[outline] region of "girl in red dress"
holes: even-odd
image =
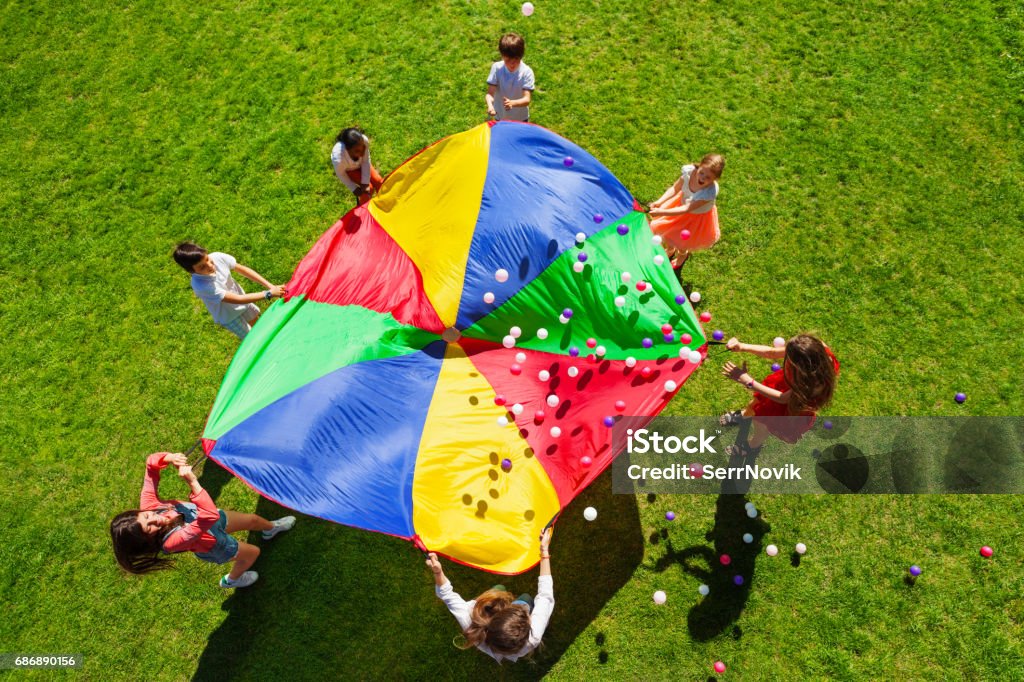
[[[726,343],[727,349],[734,352],[747,352],[770,360],[783,359],[782,367],[765,378],[763,382],[757,382],[748,374],[746,362],[741,367],[729,361],[723,366],[723,375],[742,384],[754,393],[753,400],[741,411],[730,412],[721,416],[721,425],[739,425],[746,419],[753,419],[753,431],[748,441],[730,447],[729,454],[751,455],[756,453],[770,434],[788,443],[796,443],[814,424],[817,411],[826,406],[832,399],[840,370],[839,362],[829,348],[818,338],[809,334],[800,334],[789,340],[784,347],[774,347],[743,344],[735,336]]]

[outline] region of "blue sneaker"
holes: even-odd
[[[262,531],[262,538],[265,540],[270,540],[278,534],[291,529],[295,525],[296,519],[294,516],[285,516],[273,522],[274,528],[268,531]]]

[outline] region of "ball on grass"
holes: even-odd
[[[705,323],[710,322],[712,318],[712,316],[710,312],[705,311],[700,314],[700,320]]]
[[[725,566],[731,564],[731,557],[726,554],[722,554],[719,558],[721,565]]]
[[[798,554],[802,555],[806,553],[807,549],[806,545],[803,543],[796,543],[795,550]]]
[[[716,341],[720,341],[724,339],[724,332],[721,330],[714,330],[713,334],[712,335],[714,340]]]
[[[733,581],[735,585],[740,586],[744,584],[744,579],[742,575],[736,575],[734,576]]]
[[[676,516],[674,512],[673,511],[669,511],[664,514],[666,515],[665,516],[666,520],[671,521],[675,520]]]
[[[725,672],[726,668],[725,664],[721,661],[715,661],[713,668],[716,673],[721,674]]]
[[[777,555],[779,550],[774,544],[769,544],[765,550],[767,555],[773,557]]]
[[[917,577],[922,573],[922,569],[916,565],[912,565],[909,569],[910,576]]]
[[[993,555],[993,549],[988,546],[983,546],[980,550],[980,555],[983,557],[988,558]]]
[[[690,302],[695,304],[701,302],[702,296],[699,291],[694,291],[690,293],[689,298]]]
[[[962,392],[957,392],[954,397],[955,401],[960,404],[964,403],[967,398],[966,394]]]
[[[655,604],[661,605],[665,603],[667,599],[667,594],[663,591],[659,590],[654,592],[653,596],[653,600]]]
[[[748,533],[744,533],[742,537],[744,543],[745,543],[749,544],[753,542],[753,538],[752,534]]]
[[[524,2],[521,9],[523,15],[527,17],[531,16],[534,12],[535,9],[533,4],[530,2]]]
[[[592,507],[588,507],[584,509],[583,516],[588,521],[594,521],[597,517],[598,514],[596,508]]]
[[[709,586],[705,584],[701,584],[698,589],[699,594],[702,596],[707,596],[710,592]]]
[[[773,363],[771,366],[772,371],[775,372],[779,371],[781,369],[781,365],[777,363]]]

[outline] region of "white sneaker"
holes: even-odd
[[[258,580],[258,573],[255,571],[246,571],[236,580],[232,580],[226,575],[221,578],[219,585],[223,588],[227,589],[249,587]]]
[[[274,528],[268,531],[262,531],[262,538],[265,540],[270,540],[278,534],[291,529],[295,525],[296,519],[294,516],[287,516],[276,520],[273,522]]]

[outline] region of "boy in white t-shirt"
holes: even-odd
[[[173,255],[174,260],[191,275],[191,285],[195,295],[205,303],[215,322],[232,332],[243,340],[259,317],[260,311],[254,302],[284,296],[286,291],[283,286],[273,285],[257,272],[237,262],[233,256],[220,252],[209,253],[201,247],[190,242],[184,242],[177,246]],[[263,292],[246,294],[232,276],[233,270],[266,288]]]
[[[525,51],[525,40],[516,33],[508,33],[499,39],[499,49],[501,60],[492,64],[487,81],[488,87],[485,99],[489,116],[502,120],[529,121],[530,113],[529,109],[535,84],[534,74],[531,68],[522,61]]]

